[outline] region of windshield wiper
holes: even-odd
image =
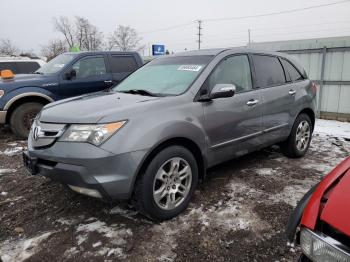
[[[43,75],[43,73],[38,71],[35,71],[34,74],[38,74]]]
[[[143,89],[132,89],[128,90],[118,91],[119,92],[131,94],[137,94],[145,96],[151,96],[158,97],[162,95],[158,93],[154,93]]]

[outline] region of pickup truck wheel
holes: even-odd
[[[308,149],[311,141],[312,135],[312,123],[308,115],[304,114],[300,114],[296,119],[293,126],[292,130],[287,140],[282,143],[281,146],[282,152],[287,156],[292,158],[296,158],[304,156]]]
[[[36,115],[39,113],[43,106],[43,104],[35,102],[29,102],[21,105],[15,109],[11,115],[10,119],[10,123],[11,129],[16,136],[23,138],[27,138],[33,121]]]
[[[154,220],[165,220],[170,219],[176,216],[186,209],[191,199],[197,185],[198,179],[198,167],[195,159],[191,152],[182,146],[171,146],[162,150],[155,156],[146,169],[145,173],[137,181],[135,189],[135,194],[136,208],[143,214]]]

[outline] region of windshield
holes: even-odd
[[[118,85],[113,88],[113,91],[124,92],[138,90],[142,90],[152,94],[155,94],[160,96],[173,95],[178,95],[185,92],[204,68],[211,60],[214,56],[189,56],[187,57],[174,57],[160,58],[152,61],[141,68],[129,76]]]
[[[61,54],[50,61],[37,70],[36,73],[45,74],[52,74],[57,72],[61,70],[67,64],[73,60],[76,56],[76,54]]]

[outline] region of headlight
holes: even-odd
[[[76,124],[72,125],[68,128],[60,139],[60,141],[81,142],[86,142],[91,143],[95,145],[100,145],[121,128],[127,121],[120,121],[120,122],[104,124],[91,125],[81,124]]]
[[[305,255],[313,261],[322,262],[332,261],[337,262],[350,262],[350,254],[346,251],[347,247],[344,246],[339,242],[331,238],[324,235],[313,232],[307,229],[303,228],[301,231],[300,241],[302,250]]]
[[[0,99],[4,94],[4,90],[0,90]]]

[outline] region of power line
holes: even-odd
[[[167,27],[157,29],[149,31],[140,32],[139,34],[147,34],[161,31],[165,31],[174,29],[187,26],[192,25],[193,25],[194,22],[188,22],[186,23],[180,24]]]
[[[243,16],[233,17],[219,18],[203,19],[203,21],[210,22],[224,21],[231,20],[236,20],[252,18],[256,18],[270,16],[283,14],[290,13],[298,12],[313,9],[318,8],[335,5],[346,3],[350,2],[350,0],[342,0],[344,1],[340,1],[326,4],[317,5],[301,8],[292,9],[288,10],[279,11],[267,13],[255,15]]]
[[[350,2],[350,0],[342,0],[344,1],[340,1],[326,4],[317,5],[301,8],[279,11],[261,14],[256,15],[242,16],[234,17],[203,19],[200,21],[215,22],[229,20],[236,20],[252,18],[256,18],[270,16],[296,12],[313,9],[318,8],[335,5],[346,3]],[[199,22],[197,21],[192,21],[190,22],[184,23],[157,29],[141,32],[138,34],[148,34],[162,31],[166,31],[184,27],[191,25],[195,22]]]

